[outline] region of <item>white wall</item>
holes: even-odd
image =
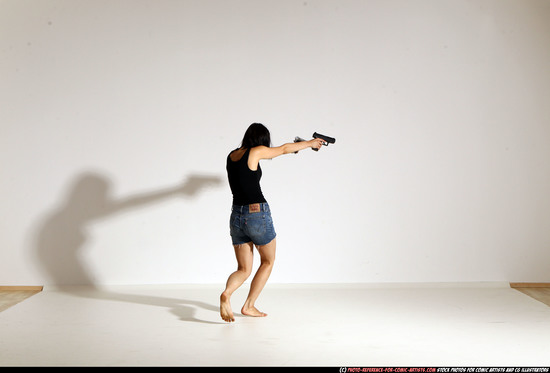
[[[135,1],[126,0],[4,0],[0,2],[0,120],[1,184],[0,285],[71,283],[126,284],[157,283],[222,283],[236,266],[227,228],[231,198],[224,171],[227,152],[238,146],[248,124],[260,121],[270,128],[275,145],[318,131],[338,138],[336,143],[318,153],[307,151],[262,163],[264,193],[270,202],[278,234],[278,259],[270,282],[387,282],[550,281],[550,1],[303,0]]]

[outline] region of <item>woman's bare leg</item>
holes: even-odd
[[[233,272],[229,277],[226,284],[226,288],[220,297],[220,313],[221,317],[224,321],[231,322],[235,321],[230,302],[230,298],[234,291],[238,289],[250,275],[251,273],[253,262],[253,242],[239,245],[234,245],[235,253],[237,259],[238,267],[237,271]]]
[[[269,244],[257,247],[261,258],[261,263],[252,281],[248,296],[242,308],[241,313],[244,315],[260,317],[268,316],[267,314],[259,311],[255,307],[255,303],[266,283],[271,273],[275,259],[276,245],[276,239],[273,239]]]

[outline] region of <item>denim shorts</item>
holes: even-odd
[[[230,220],[230,233],[233,245],[238,245],[251,242],[258,246],[265,245],[271,242],[276,236],[269,206],[267,203],[260,203],[260,212],[249,212],[249,205],[241,206],[233,205]]]

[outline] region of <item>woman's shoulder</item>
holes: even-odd
[[[264,151],[267,149],[269,149],[269,147],[262,145],[258,145],[260,146],[256,146],[249,149],[250,153],[255,153],[259,152]]]
[[[228,158],[229,159],[235,162],[236,162],[243,158],[243,156],[245,156],[250,149],[244,148],[239,148],[235,149],[229,153]]]

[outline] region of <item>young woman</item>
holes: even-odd
[[[242,315],[264,317],[268,315],[255,308],[255,303],[271,273],[275,259],[276,241],[276,234],[274,229],[269,206],[261,191],[260,180],[262,173],[259,163],[261,159],[272,159],[284,154],[290,154],[310,147],[320,149],[323,143],[322,139],[315,139],[294,143],[287,143],[278,147],[271,147],[270,131],[263,125],[259,123],[253,123],[247,130],[244,136],[241,147],[233,151],[228,155],[226,167],[230,186],[233,196],[233,205],[230,220],[230,231],[237,261],[237,270],[230,275],[227,281],[225,290],[220,297],[220,313],[223,320],[229,322],[235,321],[230,302],[230,298],[234,291],[239,288],[250,275],[252,271],[254,245],[258,249],[261,259],[261,263],[251,283],[249,294],[241,310]]]

